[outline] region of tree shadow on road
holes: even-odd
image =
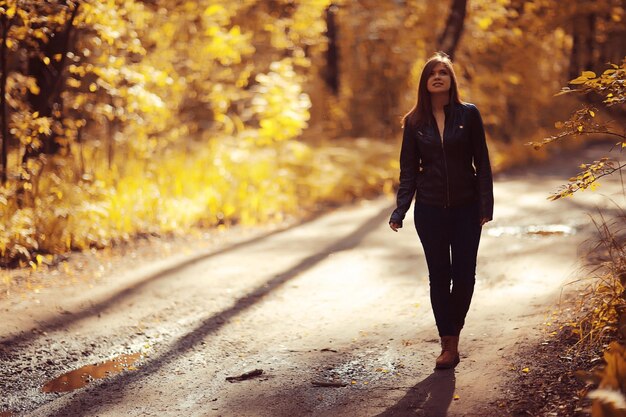
[[[438,370],[434,372],[429,376],[410,389],[404,397],[394,405],[375,417],[414,417],[418,416],[429,417],[446,417],[448,410],[453,398],[455,387],[455,374],[453,369],[447,370]]]
[[[114,402],[123,401],[124,392],[119,392],[115,395],[116,401],[113,401],[113,394],[107,395],[107,404],[101,404],[100,391],[136,382],[157,371],[193,349],[202,341],[228,324],[234,318],[265,299],[268,295],[294,278],[309,270],[333,254],[351,249],[359,245],[363,239],[384,222],[388,217],[391,207],[387,205],[376,214],[369,217],[349,234],[338,239],[322,250],[301,260],[298,264],[281,273],[277,274],[251,291],[246,295],[238,299],[228,308],[207,318],[201,322],[192,330],[175,341],[163,351],[152,356],[136,372],[119,374],[110,378],[102,383],[75,394],[69,402],[49,416],[85,415],[85,412],[101,405],[105,407],[113,405]]]
[[[181,260],[157,272],[151,272],[107,297],[92,304],[88,307],[72,313],[54,316],[40,321],[37,327],[39,331],[24,331],[15,335],[3,336],[0,340],[0,350],[4,349],[14,351],[20,346],[38,338],[42,334],[60,330],[77,322],[99,315],[116,304],[120,304],[135,296],[150,285],[163,280],[171,279],[173,275],[208,259],[251,246],[268,238],[312,222],[321,217],[325,212],[321,210],[295,223],[255,237],[231,244],[223,248],[209,251],[200,251],[189,257]],[[392,210],[392,206],[386,206],[383,212],[387,215]],[[339,247],[346,242],[340,241]]]

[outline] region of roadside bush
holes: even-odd
[[[626,241],[624,237],[625,213],[623,209],[616,223],[609,223],[602,214],[599,222],[594,221],[599,232],[599,245],[606,258],[598,260],[594,275],[597,279],[585,297],[584,305],[589,311],[576,323],[571,323],[572,331],[579,337],[578,348],[599,348],[607,339],[616,335],[626,338]],[[585,376],[598,384],[598,388],[588,394],[593,400],[592,417],[626,417],[626,347],[613,340],[604,354],[605,366],[594,374]],[[617,142],[608,152],[619,152],[626,147],[626,129],[616,129],[611,122],[602,122],[598,116],[599,110],[597,106],[588,104],[575,111],[567,121],[554,124],[560,132],[539,142],[529,143],[536,148],[567,138],[595,135],[617,138]],[[613,64],[599,76],[591,71],[583,71],[581,75],[568,83],[579,88],[564,87],[559,94],[575,93],[591,94],[602,98],[602,105],[609,107],[626,103],[626,57],[620,66]],[[583,170],[549,198],[553,200],[574,195],[577,191],[596,188],[598,179],[621,171],[626,165],[610,155],[579,166]]]

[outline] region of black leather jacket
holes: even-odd
[[[480,217],[491,220],[493,215],[493,181],[485,135],[481,116],[475,105],[468,103],[454,103],[444,106],[445,116],[444,138],[442,142],[434,117],[429,125],[419,127],[405,126],[400,158],[400,183],[397,195],[397,207],[391,215],[390,221],[401,225],[406,213],[410,207],[413,197],[417,191],[416,201],[430,205],[448,207],[465,204],[478,200],[480,207]]]

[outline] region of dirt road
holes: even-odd
[[[497,405],[491,404],[511,373],[533,365],[513,355],[518,345],[542,338],[552,330],[545,323],[556,308],[563,284],[577,277],[582,244],[595,230],[585,213],[609,204],[600,194],[614,195],[622,189],[618,179],[606,181],[599,191],[552,203],[545,196],[576,171],[577,164],[602,156],[602,150],[593,149],[556,165],[504,174],[497,177],[495,220],[484,227],[479,254],[476,292],[461,339],[462,362],[455,370],[434,372],[433,365],[440,348],[429,303],[426,264],[409,214],[405,227],[397,235],[386,226],[393,202],[388,197],[344,207],[288,230],[231,245],[179,256],[111,275],[92,287],[85,283],[63,288],[51,288],[25,300],[4,299],[0,303],[4,318],[0,324],[0,409],[27,416],[470,416],[498,415]],[[142,357],[126,357],[130,370],[117,373],[124,366],[107,364],[110,376],[69,392],[42,392],[71,388],[50,383],[55,376],[121,355],[141,352]],[[259,368],[263,374],[241,381],[228,382],[226,378]],[[316,382],[333,382],[336,386],[317,387]]]

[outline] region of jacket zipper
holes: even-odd
[[[444,123],[443,135],[441,138],[442,151],[443,153],[444,166],[446,177],[446,195],[447,199],[445,204],[444,207],[445,208],[449,207],[450,203],[449,188],[449,178],[447,165],[447,161],[445,151],[444,139],[445,133],[445,120]]]

